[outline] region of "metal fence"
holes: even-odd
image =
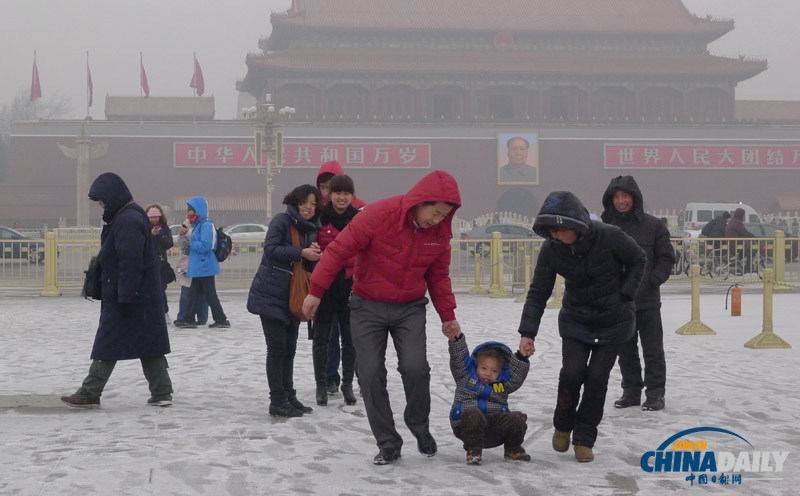
[[[702,283],[739,284],[761,283],[765,269],[774,269],[776,286],[786,282],[800,282],[800,238],[786,238],[779,230],[774,238],[718,239],[676,238],[672,240],[676,255],[676,261],[669,281],[676,283],[688,283],[690,265],[699,264]],[[2,241],[0,248],[0,287],[68,288],[81,286],[89,261],[99,250],[100,243],[95,231],[93,239],[86,239],[88,232],[69,239],[49,231],[44,239]],[[493,239],[452,240],[450,276],[454,287],[470,288],[473,293],[492,293],[494,297],[526,292],[543,240],[541,239],[502,239],[498,232]],[[217,278],[217,286],[227,288],[248,288],[255,274],[263,254],[263,241],[234,241],[234,251],[230,258],[221,264],[221,273]],[[170,252],[171,264],[176,267],[180,252],[176,249]]]

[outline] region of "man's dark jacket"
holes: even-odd
[[[647,264],[644,277],[635,301],[637,311],[652,308],[661,308],[659,286],[668,280],[674,265],[674,250],[671,244],[669,231],[659,219],[645,212],[642,194],[634,178],[630,175],[613,178],[603,196],[602,202],[604,210],[600,217],[606,223],[617,226],[634,239],[645,252],[647,257]],[[621,213],[616,210],[613,203],[613,196],[616,191],[622,191],[634,197],[634,206],[629,212]]]
[[[91,358],[99,360],[117,360],[158,357],[170,353],[170,346],[164,311],[164,292],[160,278],[158,255],[151,240],[149,219],[143,209],[132,201],[132,195],[123,180],[115,173],[103,173],[95,179],[89,190],[89,198],[105,203],[103,219],[106,223],[102,230],[100,257],[102,293],[100,320],[93,347]]]
[[[524,307],[518,332],[524,337],[536,338],[547,300],[551,294],[558,274],[566,280],[563,304],[558,318],[559,334],[592,345],[618,344],[629,340],[634,334],[635,310],[634,299],[644,273],[646,258],[642,249],[628,236],[618,228],[591,220],[588,212],[576,196],[567,191],[556,191],[549,194],[537,217],[533,228],[535,232],[546,239],[542,246]],[[565,245],[553,239],[548,231],[552,226],[573,229],[579,233],[579,239],[572,245]]]

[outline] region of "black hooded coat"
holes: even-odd
[[[102,294],[100,321],[90,358],[100,360],[119,360],[162,356],[171,352],[164,311],[164,293],[160,278],[158,256],[150,238],[150,222],[144,210],[132,200],[132,195],[123,180],[117,174],[105,173],[97,177],[90,187],[89,196],[91,200],[101,200],[105,206],[103,214],[104,225],[101,236],[100,264],[101,268]]]
[[[533,230],[546,239],[542,246],[522,314],[519,332],[523,337],[535,338],[538,333],[542,315],[555,284],[557,273],[565,279],[565,290],[558,320],[560,335],[594,345],[603,345],[621,343],[630,339],[634,334],[635,308],[633,301],[643,276],[646,264],[645,252],[633,240],[618,228],[591,220],[588,211],[574,194],[564,191],[549,193],[534,223]],[[571,228],[579,233],[579,239],[572,245],[565,245],[552,238],[549,231],[551,227]]]
[[[608,224],[617,226],[634,239],[639,246],[645,251],[647,258],[647,264],[643,280],[635,301],[637,311],[652,308],[660,308],[660,285],[667,281],[674,267],[674,251],[670,239],[670,233],[659,219],[645,212],[642,194],[636,182],[631,175],[614,177],[603,195],[602,203],[604,208],[601,219]],[[623,213],[617,211],[613,203],[613,197],[616,191],[622,191],[634,197],[634,205],[631,211]]]

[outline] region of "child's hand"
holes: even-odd
[[[455,320],[451,321],[443,322],[442,327],[442,331],[444,335],[448,338],[449,342],[452,342],[461,335],[460,324]]]

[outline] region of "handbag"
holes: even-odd
[[[310,286],[309,273],[303,268],[302,261],[294,261],[293,268],[290,284],[289,297],[289,309],[291,314],[301,322],[306,322],[309,320],[304,315],[302,309],[304,301],[310,290]],[[296,227],[291,225],[292,246],[300,246],[299,237],[299,233]]]
[[[168,261],[161,261],[161,276],[163,285],[165,286],[175,281],[176,281],[176,276],[175,272],[172,268]]]
[[[80,294],[86,299],[102,300],[101,272],[100,259],[100,254],[97,255],[92,257],[90,261],[87,270],[83,272],[85,274],[83,286]]]

